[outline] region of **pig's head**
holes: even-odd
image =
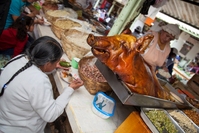
[[[124,61],[127,62],[127,60],[131,60],[135,54],[142,53],[146,49],[150,42],[153,38],[153,35],[148,35],[141,38],[137,40],[134,36],[130,35],[124,34],[113,36],[109,36],[97,37],[91,34],[90,33],[87,39],[87,43],[92,47],[91,49],[93,54],[102,62],[108,65],[111,70],[112,68],[112,70],[119,64],[121,64],[122,60],[126,60]]]

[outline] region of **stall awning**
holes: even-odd
[[[195,36],[199,37],[199,1],[195,0],[196,1],[192,0],[170,0],[161,8],[160,12],[179,21],[184,23],[185,24],[181,25],[180,26],[181,29],[194,35]],[[190,28],[191,27],[193,28]]]

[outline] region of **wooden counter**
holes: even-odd
[[[175,64],[173,68],[174,72],[173,70],[174,74],[175,74],[179,75],[181,78],[187,80],[187,81],[191,79],[194,75],[195,74],[190,74],[190,76],[185,73],[185,71],[179,69],[176,64]]]

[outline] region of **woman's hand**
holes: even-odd
[[[73,88],[75,90],[79,88],[79,87],[83,85],[83,81],[80,79],[75,79],[71,81],[69,85],[69,87]]]
[[[43,17],[40,19],[35,19],[34,23],[36,24],[40,24],[43,25],[44,24],[44,20]]]

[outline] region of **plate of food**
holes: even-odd
[[[60,76],[62,80],[69,84],[70,84],[70,83],[73,79],[73,78],[68,71],[64,70],[61,70],[60,72]]]

